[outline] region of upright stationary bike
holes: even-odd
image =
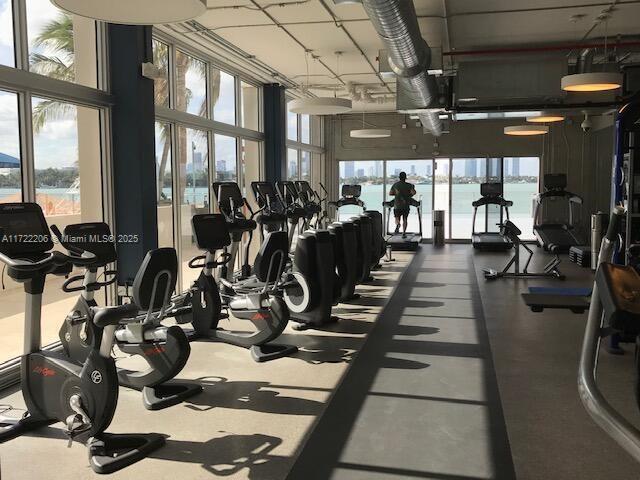
[[[90,309],[88,321],[105,330],[99,346],[91,348],[86,358],[81,363],[62,353],[41,350],[41,326],[42,298],[47,274],[65,275],[71,272],[72,266],[90,266],[95,257],[87,253],[81,257],[52,250],[54,246],[41,207],[32,203],[0,204],[0,259],[7,267],[7,273],[16,282],[23,283],[26,295],[24,339],[24,353],[21,359],[21,388],[28,412],[20,419],[0,419],[0,443],[58,421],[65,424],[65,432],[71,440],[80,441],[88,446],[91,468],[97,473],[112,473],[136,462],[164,444],[164,437],[158,434],[113,435],[104,433],[112,420],[117,405],[118,393],[118,379],[115,364],[110,354],[116,326],[122,318],[132,314],[132,306]]]

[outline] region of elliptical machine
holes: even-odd
[[[288,262],[285,272],[285,282],[283,286],[283,297],[291,313],[291,319],[299,324],[293,329],[304,329],[310,327],[318,327],[338,320],[332,314],[332,306],[337,303],[338,280],[336,276],[333,240],[331,234],[325,230],[309,230],[299,232],[295,244],[295,250]],[[282,212],[289,224],[289,239],[292,244],[295,231],[299,231],[299,220],[305,216],[304,210],[297,201],[297,194],[293,182],[278,182],[276,187],[268,182],[252,182],[252,189],[262,213],[260,218],[273,219],[272,213]],[[261,225],[263,230],[273,229],[280,225],[285,226],[281,221],[270,225],[266,223]]]
[[[89,309],[87,321],[104,330],[99,345],[91,347],[86,358],[80,362],[62,353],[41,350],[41,328],[42,296],[47,275],[68,275],[74,266],[90,268],[96,257],[85,253],[80,257],[73,250],[66,254],[53,250],[53,245],[45,218],[39,205],[31,203],[0,204],[0,259],[7,267],[8,275],[17,282],[23,283],[26,295],[24,339],[24,353],[21,359],[21,388],[28,412],[18,420],[0,419],[0,443],[58,421],[64,423],[70,441],[77,440],[88,445],[90,466],[96,473],[105,474],[115,472],[140,460],[164,444],[164,436],[157,434],[140,434],[118,435],[104,433],[111,422],[116,409],[118,396],[118,379],[114,361],[110,354],[114,338],[114,332],[121,319],[133,313],[135,307],[129,306]]]
[[[165,317],[169,298],[174,289],[177,276],[177,258],[174,248],[166,248],[149,251],[135,277],[132,289],[132,303],[128,304],[129,314],[120,319],[115,335],[119,350],[129,355],[143,358],[148,368],[142,372],[118,367],[118,376],[120,385],[141,391],[144,407],[150,410],[157,410],[173,406],[203,391],[200,385],[172,380],[184,367],[190,355],[190,344],[184,332],[179,326],[164,327],[159,322]],[[116,281],[115,271],[106,270],[104,275],[113,277],[105,282],[97,282],[98,270],[116,262],[117,255],[108,224],[98,222],[69,225],[62,234],[54,225],[51,229],[64,247],[72,251],[87,251],[95,256],[95,261],[80,275],[69,278],[62,287],[65,292],[80,292],[77,302],[61,326],[59,336],[65,353],[78,361],[83,361],[101,342],[105,331],[100,326],[89,321],[91,309],[98,307],[94,297],[95,292]]]
[[[198,248],[206,253],[192,259],[189,263],[189,268],[201,268],[201,274],[186,293],[174,299],[175,309],[169,314],[175,317],[179,324],[191,323],[194,337],[216,340],[249,349],[255,362],[263,362],[294,354],[298,349],[294,346],[270,343],[281,335],[289,321],[289,310],[281,297],[280,284],[288,252],[287,236],[285,232],[268,233],[262,244],[249,276],[235,283],[230,282],[221,276],[220,281],[223,285],[225,304],[236,318],[251,322],[256,330],[250,333],[236,332],[220,328],[219,321],[228,316],[222,313],[222,301],[219,288],[214,277],[214,269],[223,267],[230,259],[230,253],[215,256],[230,245],[230,236],[226,218],[220,214],[203,214],[192,217],[192,226]]]
[[[257,224],[253,217],[260,212],[253,212],[248,202],[243,196],[237,182],[213,182],[213,189],[220,212],[226,219],[232,242],[228,253],[226,246],[224,253],[229,255],[227,261],[218,269],[219,279],[224,278],[229,281],[233,281],[234,277],[243,278],[250,276],[251,270],[248,259],[250,246],[253,236],[253,231],[257,228]],[[241,253],[241,270],[236,274],[234,270],[238,253]],[[245,206],[250,211],[250,218],[246,218],[242,210]],[[246,234],[247,239],[242,243]]]

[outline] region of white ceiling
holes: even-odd
[[[208,0],[208,12],[195,20],[200,24],[300,85],[334,87],[338,82],[334,75],[339,72],[343,82],[351,81],[367,87],[374,94],[382,95],[396,89],[392,81],[383,81],[376,73],[378,52],[383,46],[361,5],[336,6],[332,0]],[[611,2],[592,0],[414,0],[422,33],[430,46],[444,51],[556,44],[576,43],[582,41],[597,17]],[[606,32],[610,37],[640,35],[640,1],[619,0],[606,27]],[[591,42],[605,35],[605,23],[600,23],[585,39]],[[571,21],[572,15],[582,15],[578,21]],[[338,63],[335,55],[337,51],[343,52]],[[312,93],[322,94],[323,90],[311,88]],[[445,56],[445,65],[450,65],[451,57]],[[309,76],[307,80],[307,61]]]

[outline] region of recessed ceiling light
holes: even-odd
[[[541,125],[519,125],[515,126],[510,126],[504,127],[504,134],[512,136],[528,136],[543,135],[549,133],[549,127]]]
[[[346,113],[352,110],[352,101],[349,99],[330,97],[320,97],[316,98],[303,98],[291,100],[288,104],[288,110],[293,113],[299,114],[316,115],[332,115]]]
[[[385,129],[360,129],[356,130],[351,130],[350,135],[353,138],[384,138],[391,137],[391,130]]]
[[[613,90],[620,88],[623,82],[623,78],[622,74],[614,72],[593,72],[589,73],[576,74],[564,76],[561,81],[562,90],[576,92],[593,92]]]
[[[53,4],[69,13],[85,17],[112,23],[123,24],[148,25],[172,23],[180,22],[192,19],[206,12],[206,0],[51,0]]]

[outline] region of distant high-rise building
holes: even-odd
[[[222,173],[227,171],[227,167],[226,162],[225,160],[219,160],[216,164],[216,168],[218,172]]]
[[[349,162],[345,162],[345,177],[348,178],[353,178],[354,176],[355,171],[354,162],[350,161]]]
[[[357,170],[357,177],[364,177],[365,175],[365,170],[362,168],[361,168]]]
[[[399,175],[402,171],[402,169],[398,168],[397,167],[394,171],[395,176],[399,176]]]
[[[370,166],[369,169],[369,177],[373,177],[375,174],[375,168],[374,166]]]
[[[432,164],[430,163],[427,164],[426,173],[429,178],[432,174]]]
[[[375,162],[375,176],[378,177],[382,177],[383,175],[383,162],[379,161]]]
[[[193,165],[195,170],[203,170],[204,168],[203,156],[201,152],[194,152],[193,157]]]
[[[415,176],[416,174],[416,167],[415,165],[411,165],[410,170],[411,175]]]
[[[520,158],[514,158],[512,159],[511,172],[513,177],[519,177],[520,175]]]
[[[469,159],[465,160],[464,175],[466,177],[476,177],[478,169],[477,168],[477,160],[473,159],[473,160]]]

